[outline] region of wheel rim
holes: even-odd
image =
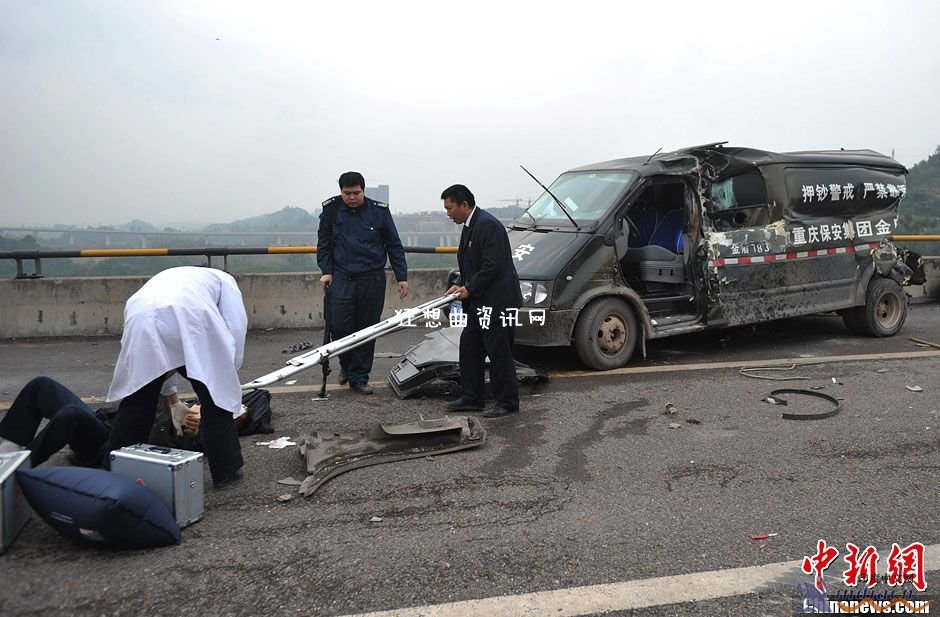
[[[606,316],[599,325],[597,332],[597,345],[599,350],[604,354],[610,356],[616,355],[623,349],[627,339],[627,330],[624,320],[618,315],[612,314]]]
[[[901,302],[898,296],[892,293],[885,293],[879,300],[876,307],[876,318],[880,326],[887,330],[893,329],[900,321],[902,314]]]

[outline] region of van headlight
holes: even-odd
[[[523,304],[528,305],[537,305],[546,301],[549,297],[549,287],[546,283],[537,281],[520,281],[520,289],[523,299]]]

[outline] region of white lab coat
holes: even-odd
[[[247,317],[240,290],[232,276],[217,269],[187,266],[167,269],[153,277],[126,302],[124,314],[124,326],[121,347],[107,401],[121,400],[167,372],[185,366],[188,378],[205,383],[217,407],[235,413],[241,410],[241,392],[237,369],[242,365],[247,327]]]

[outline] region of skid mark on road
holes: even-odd
[[[559,448],[559,460],[556,470],[556,475],[577,482],[589,482],[592,476],[587,470],[587,459],[589,447],[609,436],[622,437],[637,429],[636,425],[630,423],[617,425],[616,421],[622,418],[631,412],[648,407],[649,399],[641,399],[636,401],[626,401],[609,407],[597,414],[592,423],[586,430],[571,438]]]

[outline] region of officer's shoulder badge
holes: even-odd
[[[373,200],[375,201],[373,201],[374,205],[375,205],[382,208],[388,208],[388,204],[383,202]]]
[[[324,208],[341,200],[341,196],[334,196],[330,198],[321,203]]]

